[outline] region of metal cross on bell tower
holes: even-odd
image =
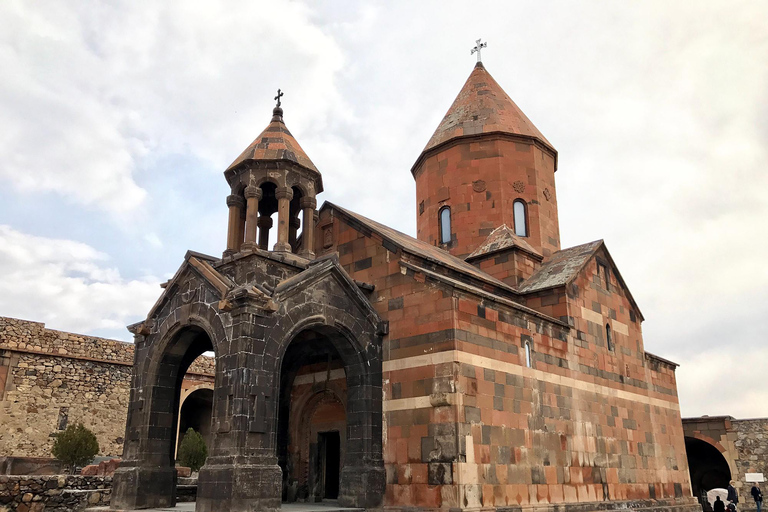
[[[477,53],[477,62],[480,63],[482,62],[481,57],[481,49],[487,47],[487,42],[483,43],[481,43],[481,39],[477,39],[479,40],[476,40],[476,45],[471,51],[471,55],[475,53]]]
[[[277,101],[276,108],[280,108],[281,106],[281,97],[285,95],[281,91],[281,89],[278,89],[277,94],[277,95],[274,99]]]

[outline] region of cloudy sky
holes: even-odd
[[[558,194],[563,246],[604,238],[647,319],[644,325],[646,350],[679,362],[679,389],[683,415],[768,416],[768,393],[763,376],[768,369],[768,198],[768,2],[654,1],[312,2],[71,2],[4,0],[0,12],[0,315],[43,321],[49,327],[129,340],[125,325],[142,319],[160,293],[159,283],[174,273],[187,249],[218,255],[225,247],[227,185],[221,173],[269,122],[276,88],[284,89],[285,121],[324,176],[326,199],[415,235],[415,193],[410,168],[475,64],[469,50],[479,36],[489,42],[483,58],[487,68],[559,151]]]

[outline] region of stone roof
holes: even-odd
[[[504,91],[485,68],[482,63],[478,63],[475,67],[461,90],[424,149],[424,152],[452,139],[464,136],[498,132],[529,137],[536,139],[555,151],[552,145]]]
[[[290,132],[283,121],[283,109],[278,107],[273,110],[272,120],[264,130],[241,154],[227,169],[228,171],[249,160],[259,160],[274,161],[285,160],[293,162],[309,170],[319,174],[318,170]]]
[[[522,293],[529,293],[564,285],[574,278],[603,243],[603,239],[562,250],[552,254],[532,276],[522,283],[518,290]]]
[[[483,243],[465,259],[468,261],[483,257],[512,248],[518,248],[539,258],[539,260],[543,258],[541,254],[522,238],[517,236],[506,224],[504,224],[493,230]]]
[[[518,294],[514,289],[505,283],[480,270],[474,266],[440,248],[436,247],[353,212],[326,201],[321,209],[330,208],[355,221],[381,236],[384,240],[406,252],[412,254],[440,265],[503,289],[516,295]]]
[[[518,289],[521,294],[530,293],[565,285],[571,282],[598,250],[602,248],[617,281],[623,290],[639,318],[644,321],[644,317],[641,311],[606,247],[603,240],[599,240],[562,250],[552,254],[532,276],[522,283]]]

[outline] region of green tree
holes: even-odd
[[[178,453],[179,462],[184,466],[190,467],[193,472],[197,472],[204,464],[208,454],[207,446],[201,434],[197,432],[193,429],[189,428],[184,435],[179,448]]]
[[[83,466],[89,463],[99,451],[99,446],[95,435],[87,428],[82,423],[68,426],[64,431],[56,435],[52,449],[52,454],[58,459],[73,470],[75,466]]]

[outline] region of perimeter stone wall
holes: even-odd
[[[734,445],[738,453],[738,457],[735,461],[737,473],[734,477],[739,495],[741,505],[740,509],[757,509],[750,493],[753,484],[746,482],[746,473],[762,473],[768,479],[768,418],[760,419],[732,420],[731,424],[736,434]],[[764,482],[761,486],[763,494],[768,493],[768,488]]]
[[[82,510],[90,506],[108,505],[110,500],[112,477],[89,477],[68,475],[38,476],[8,476],[2,475],[0,479],[0,512],[5,512],[13,510],[17,512],[65,512]]]
[[[100,448],[99,456],[119,457],[122,453],[134,347],[131,343],[47,329],[43,323],[0,317],[0,456],[29,457],[50,457],[54,435],[73,423],[81,422],[96,434]],[[186,384],[212,381],[214,367],[213,358],[201,357],[191,366]]]
[[[768,418],[746,419],[741,420],[728,416],[706,416],[693,418],[685,418],[683,422],[685,435],[708,443],[716,448],[722,455],[728,465],[739,496],[739,510],[757,510],[750,493],[752,484],[746,481],[746,473],[762,473],[768,480]],[[764,482],[759,486],[764,494],[768,494],[768,486]]]

